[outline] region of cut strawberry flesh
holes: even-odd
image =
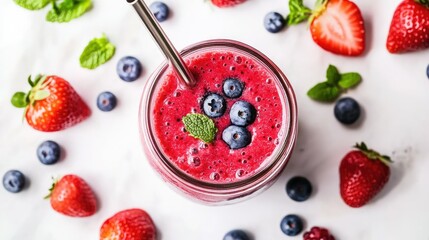
[[[314,41],[325,50],[338,54],[352,56],[360,55],[364,51],[365,45],[365,37],[364,22],[359,9],[354,3],[347,0],[329,0],[325,9],[321,11],[318,16],[315,17],[311,24],[311,32]]]

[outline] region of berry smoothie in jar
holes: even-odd
[[[164,179],[192,199],[211,204],[222,204],[235,202],[249,197],[271,185],[285,167],[293,149],[297,132],[297,111],[294,93],[287,79],[276,65],[256,50],[242,43],[229,40],[213,40],[196,44],[182,51],[182,57],[197,82],[194,86],[186,86],[179,78],[173,68],[164,63],[150,78],[143,93],[140,110],[140,131],[143,144],[148,160]]]

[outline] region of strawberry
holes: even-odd
[[[346,204],[352,207],[357,208],[363,206],[377,194],[380,192],[389,179],[390,174],[390,170],[388,165],[391,161],[388,156],[382,155],[375,151],[367,148],[364,142],[355,145],[358,150],[350,151],[342,160],[339,168],[340,180],[340,190],[341,196]]]
[[[365,49],[365,34],[364,21],[360,10],[356,4],[348,0],[318,0],[314,11],[312,11],[303,5],[302,0],[289,0],[290,15],[288,17],[288,24],[290,25],[297,24],[309,18],[311,34],[314,42],[324,49],[335,54],[350,56],[357,56],[363,53]]]
[[[58,212],[68,216],[75,217],[84,217],[93,215],[96,212],[97,204],[96,198],[90,187],[84,180],[79,177],[75,175],[66,175],[61,178],[58,182],[54,183],[50,190],[52,192],[45,198],[50,198],[50,202],[53,209]]]
[[[222,8],[227,7],[231,7],[245,2],[247,0],[211,0],[212,4],[213,4],[218,7]]]
[[[399,4],[394,13],[391,23],[386,45],[387,48],[390,53],[400,53],[420,50],[422,49],[429,48],[429,2],[426,0],[405,0]]]
[[[50,132],[62,130],[72,126],[84,120],[90,116],[90,109],[75,91],[69,82],[57,76],[44,76],[38,75],[33,81],[30,76],[28,80],[32,88],[28,93],[18,92],[13,95],[11,102],[16,107],[25,108],[25,118],[30,126],[37,130],[45,132]]]
[[[150,216],[144,210],[138,209],[127,209],[129,210],[124,210],[117,213],[105,221],[102,225],[100,231],[100,240],[156,240],[156,230],[153,222]]]

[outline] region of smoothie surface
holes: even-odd
[[[196,87],[190,88],[183,87],[172,69],[168,69],[161,79],[161,86],[156,96],[153,110],[155,133],[160,146],[169,160],[186,173],[196,179],[208,182],[223,183],[239,181],[255,174],[283,138],[282,133],[282,117],[284,108],[280,99],[274,77],[269,70],[255,60],[239,53],[219,50],[189,56],[185,59],[186,63],[197,81]],[[227,103],[227,109],[223,116],[216,118],[212,118],[218,130],[214,142],[206,143],[189,135],[185,129],[182,118],[189,113],[205,113],[201,108],[202,100],[210,93],[216,93],[222,95]],[[246,127],[252,136],[251,143],[244,148],[233,150],[222,140],[222,133],[225,128],[231,125],[229,113],[232,105],[239,100],[243,100],[253,104],[257,111],[256,121]],[[226,97],[222,89],[223,82],[228,78],[235,78],[244,83],[244,89],[241,97],[234,99]]]

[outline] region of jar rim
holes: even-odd
[[[278,89],[283,90],[279,94],[283,100],[289,121],[285,126],[287,128],[281,142],[269,157],[270,159],[267,165],[250,176],[240,181],[216,183],[203,181],[190,176],[173,164],[164,154],[156,139],[156,135],[150,122],[151,110],[151,102],[157,85],[164,72],[169,68],[167,59],[157,68],[149,78],[144,88],[140,103],[139,112],[139,127],[142,144],[150,151],[152,156],[156,156],[161,168],[168,171],[169,177],[174,178],[174,182],[179,182],[187,187],[197,191],[222,193],[234,191],[251,186],[256,191],[268,181],[280,174],[286,165],[294,147],[297,134],[297,107],[295,95],[290,83],[278,66],[263,54],[254,48],[238,41],[226,39],[215,39],[199,42],[191,45],[183,49],[180,53],[182,56],[186,56],[196,51],[207,49],[209,50],[215,47],[229,48],[241,51],[252,56],[267,69],[271,71],[271,73],[276,79]]]

